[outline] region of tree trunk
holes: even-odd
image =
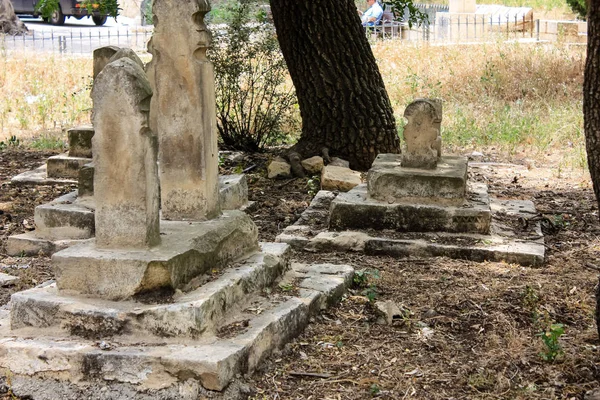
[[[588,5],[588,33],[587,54],[584,78],[583,101],[584,125],[588,163],[596,198],[600,206],[600,2],[596,1],[591,1]]]
[[[290,153],[298,152],[304,157],[321,154],[325,147],[331,156],[337,156],[349,160],[352,169],[367,170],[378,153],[398,153],[400,149],[392,108],[374,57],[359,18],[353,0],[297,0],[291,1],[271,0],[271,8],[279,42],[296,90],[302,119],[302,136]]]
[[[25,34],[28,30],[22,21],[15,15],[13,6],[10,0],[0,0],[0,33],[8,34],[13,35]]]

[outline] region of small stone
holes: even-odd
[[[314,157],[309,158],[302,161],[301,162],[303,168],[310,174],[315,174],[321,172],[324,166],[324,162],[322,157],[318,156],[314,156]]]
[[[285,178],[289,178],[291,175],[291,165],[281,158],[277,157],[269,164],[268,169],[268,178],[270,179]]]
[[[19,279],[19,278],[8,274],[2,273],[0,273],[0,287],[5,287],[13,285],[17,283]]]
[[[110,344],[104,341],[101,341],[98,345],[101,350],[109,350],[113,347]]]
[[[399,318],[403,317],[403,313],[397,305],[396,303],[390,300],[385,301],[379,301],[375,303],[376,308],[379,313],[385,318],[387,325],[391,325],[394,319],[394,317]]]
[[[0,205],[0,211],[5,212],[9,212],[11,211],[13,207],[12,202],[1,202]]]
[[[473,151],[470,156],[474,158],[481,157],[485,156],[484,155],[483,153],[477,151]]]
[[[348,168],[329,165],[323,168],[321,176],[321,189],[326,190],[336,190],[346,192],[358,185],[362,183],[360,173],[352,170]]]
[[[338,166],[348,168],[350,167],[349,161],[347,161],[343,159],[337,157],[333,157],[328,165],[333,166]]]

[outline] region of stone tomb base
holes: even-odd
[[[320,191],[296,223],[286,228],[275,240],[287,243],[298,249],[302,249],[314,252],[341,251],[354,251],[374,255],[387,255],[418,258],[444,256],[457,259],[467,259],[475,261],[502,261],[529,266],[541,266],[544,262],[545,249],[543,236],[539,222],[534,219],[538,215],[532,202],[523,200],[500,200],[491,198],[489,202],[491,217],[489,234],[436,232],[402,232],[395,229],[371,229],[373,224],[358,226],[347,221],[352,219],[351,208],[344,215],[345,223],[354,227],[336,231],[328,230],[327,222],[334,210],[336,202],[346,204],[345,199],[351,192],[337,195],[329,191]],[[387,223],[383,214],[375,215],[374,221]],[[359,213],[360,218],[370,214],[367,206],[364,211]],[[522,221],[528,221],[527,226],[522,227]],[[332,220],[342,216],[340,212],[337,217],[331,216]],[[363,199],[366,190],[362,188]]]
[[[467,232],[484,234],[489,232],[491,219],[490,202],[487,192],[487,186],[483,184],[473,184],[467,194],[461,205],[454,205],[422,204],[407,202],[388,202],[370,198],[367,191],[367,185],[363,184],[345,193],[341,193],[332,201],[329,226],[333,230],[358,229],[388,229],[405,232]]]
[[[375,160],[367,176],[368,193],[371,198],[388,202],[401,201],[405,203],[442,204],[449,204],[460,205],[465,197],[467,186],[467,161],[466,157],[450,156],[442,156],[434,169],[409,168],[401,167],[402,154],[379,154]]]
[[[257,241],[257,229],[248,215],[240,211],[226,211],[218,218],[201,222],[179,221],[161,221],[161,244],[149,249],[98,248],[93,241],[77,245],[56,253],[52,257],[52,263],[59,289],[73,291],[83,294],[117,300],[131,297],[139,293],[164,287],[181,288],[197,276],[226,266],[228,262],[242,256],[255,248]]]
[[[273,243],[261,244],[261,250],[217,273],[207,275],[205,280],[175,293],[172,298],[158,304],[129,301],[118,302],[65,294],[51,284],[14,294],[11,312],[0,310],[0,370],[9,371],[11,389],[16,396],[29,396],[37,400],[93,398],[120,399],[198,399],[209,390],[224,390],[237,374],[251,372],[264,357],[299,334],[313,314],[340,298],[352,280],[353,270],[350,266],[325,264],[312,265],[296,264],[289,266],[288,245]]]
[[[7,241],[6,250],[8,255],[37,255],[41,252],[48,255],[82,242],[94,236],[95,228],[94,214],[95,206],[94,198],[90,196],[79,197],[77,191],[59,197],[48,204],[40,205],[35,208],[34,218],[36,230],[17,235],[10,236]],[[219,191],[222,209],[226,210],[243,209],[252,205],[248,201],[248,189],[245,175],[241,174],[219,176]]]

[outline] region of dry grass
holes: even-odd
[[[533,155],[541,156],[553,148],[573,148],[578,160],[583,149],[582,81],[585,56],[585,48],[554,45],[506,43],[442,46],[414,46],[406,43],[380,42],[372,45],[398,120],[402,124],[402,114],[406,104],[418,97],[441,97],[444,101],[443,137],[446,145],[480,149],[494,145],[510,156],[528,147],[534,150]],[[581,166],[581,161],[574,161],[572,165]]]
[[[92,62],[91,58],[71,58],[32,53],[11,54],[0,54],[0,140],[14,136],[25,138],[38,135],[42,132],[47,135],[61,131],[66,127],[89,121],[89,112],[91,108],[91,101],[89,94],[91,80]]]
[[[556,149],[571,149],[561,168],[586,168],[586,161],[583,136],[582,95],[581,97],[585,48],[560,45],[490,43],[473,45],[430,46],[426,45],[415,46],[405,42],[389,41],[373,43],[373,49],[385,82],[400,128],[402,124],[402,113],[408,103],[418,97],[441,97],[444,101],[443,139],[448,151],[458,147],[476,149],[480,151],[493,147],[504,156],[517,157],[525,151],[529,157],[541,157]],[[0,141],[15,135],[21,138],[35,136],[48,131],[44,138],[52,147],[53,137],[64,138],[59,133],[66,127],[89,121],[91,102],[89,95],[91,79],[91,59],[24,54],[0,55]]]

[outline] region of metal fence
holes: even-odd
[[[476,14],[448,14],[443,6],[423,8],[430,16],[427,21],[417,26],[410,27],[404,22],[387,22],[374,27],[366,27],[366,32],[370,39],[396,39],[414,41],[458,43],[516,39],[553,40],[549,33],[546,20],[540,33],[540,20],[533,20],[533,13],[523,17],[491,16]],[[88,28],[52,28],[40,30],[32,30],[29,34],[20,36],[0,35],[0,50],[9,52],[20,51],[48,52],[62,54],[91,54],[95,48],[110,45],[129,47],[138,52],[147,51],[147,43],[152,35],[153,26],[134,27]],[[570,33],[572,39],[577,42],[577,26],[572,26],[576,30]]]
[[[487,17],[483,15],[451,15],[441,12],[437,12],[434,17],[419,25],[410,27],[407,23],[399,22],[388,22],[372,27],[366,27],[366,32],[370,37],[378,39],[398,39],[414,41],[445,42],[460,42],[487,41],[501,39],[509,40],[526,38],[539,40],[539,20],[534,20],[533,16],[518,18]]]
[[[118,27],[120,28],[101,29],[85,28],[64,30],[66,29],[32,30],[29,34],[18,36],[0,35],[0,48],[7,52],[22,51],[49,52],[63,54],[90,54],[95,48],[111,45],[122,47],[129,47],[136,51],[145,51],[149,40],[152,34],[152,27]]]

